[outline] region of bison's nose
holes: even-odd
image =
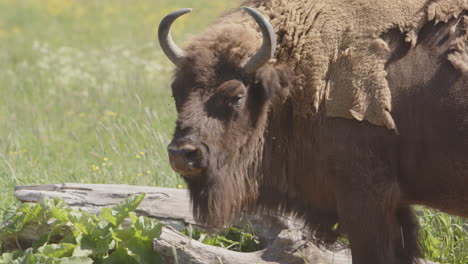
[[[169,144],[168,149],[169,157],[172,168],[179,173],[185,177],[193,177],[197,176],[201,173],[202,167],[201,169],[202,156],[201,149],[189,139],[179,139],[174,141]]]

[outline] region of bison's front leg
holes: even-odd
[[[416,240],[416,225],[411,216],[408,208],[392,208],[384,201],[368,200],[376,198],[363,195],[358,197],[354,194],[347,197],[342,196],[339,202],[340,226],[347,235],[350,243],[352,254],[353,264],[410,264],[415,262],[415,257],[419,255]]]
[[[419,254],[416,240],[417,224],[410,208],[403,204],[398,178],[398,137],[387,130],[362,123],[338,120],[329,127],[337,129],[333,133],[333,176],[336,180],[336,199],[340,229],[348,236],[352,253],[353,264],[411,264]]]

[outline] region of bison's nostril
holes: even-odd
[[[191,176],[200,169],[201,165],[201,150],[196,145],[187,143],[180,144],[180,142],[175,142],[171,143],[168,147],[168,151],[171,165],[175,170],[185,176]]]
[[[198,152],[196,148],[190,148],[192,147],[188,148],[184,148],[172,149],[168,149],[169,153],[170,156],[176,158],[182,158],[188,162],[193,161],[196,157],[197,152]]]

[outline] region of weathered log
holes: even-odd
[[[187,190],[166,188],[120,185],[107,185],[66,183],[58,184],[15,187],[14,195],[20,200],[26,202],[38,202],[44,198],[62,198],[71,208],[78,208],[97,214],[101,208],[113,206],[129,196],[140,193],[145,193],[146,197],[136,211],[137,214],[155,218],[168,226],[164,228],[160,237],[154,240],[154,249],[166,259],[167,263],[179,263],[207,264],[212,263],[236,264],[251,263],[290,263],[351,264],[351,259],[349,251],[345,249],[335,252],[319,248],[307,240],[307,236],[301,222],[287,217],[261,216],[244,216],[243,220],[248,222],[259,237],[264,249],[256,252],[248,253],[242,253],[203,244],[189,238],[177,231],[189,224],[196,225],[191,210],[189,196]],[[33,239],[38,233],[25,230],[21,235],[31,236],[22,239]]]
[[[266,242],[269,244],[265,249],[255,252],[247,253],[236,252],[213,246],[206,245],[197,241],[191,239],[170,227],[166,227],[159,238],[154,240],[154,247],[156,251],[163,255],[168,263],[191,263],[195,264],[216,263],[230,264],[253,263],[265,264],[270,263],[284,263],[291,264],[308,263],[313,264],[317,263],[324,264],[351,264],[350,252],[346,250],[335,252],[317,248],[309,242],[305,241],[301,230],[297,228],[284,229],[278,234]],[[275,223],[271,223],[274,231],[279,226]],[[265,225],[263,227],[268,226],[266,219],[262,218]],[[268,230],[263,231],[271,234]]]
[[[145,193],[145,198],[136,211],[137,214],[155,218],[165,224],[183,227],[187,224],[196,224],[192,216],[188,194],[186,190],[180,189],[122,185],[114,185],[65,183],[63,184],[37,185],[31,186],[19,186],[15,187],[14,195],[20,200],[24,202],[38,202],[45,198],[61,198],[72,208],[79,208],[95,214],[105,207],[111,207],[134,194]]]

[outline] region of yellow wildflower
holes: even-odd
[[[115,117],[117,116],[117,113],[114,112],[109,110],[106,110],[105,113],[106,116]]]
[[[103,158],[104,161],[108,161],[109,159],[106,157]]]
[[[147,170],[146,172],[147,174],[151,174],[151,170]]]
[[[138,173],[139,178],[140,177],[143,176],[143,173]]]
[[[106,166],[106,163],[104,162],[103,161],[102,166]]]
[[[55,16],[63,13],[69,9],[71,8],[72,4],[73,4],[71,0],[47,0],[46,3],[47,10],[50,14]]]
[[[83,7],[80,7],[76,9],[75,14],[77,17],[81,17],[85,15],[86,11]]]
[[[141,158],[140,155],[136,155],[136,158],[139,159]]]
[[[15,26],[12,28],[12,32],[16,34],[23,32],[22,31],[21,27],[17,26]]]
[[[183,185],[179,184],[177,186],[178,190],[179,189],[183,188]]]

